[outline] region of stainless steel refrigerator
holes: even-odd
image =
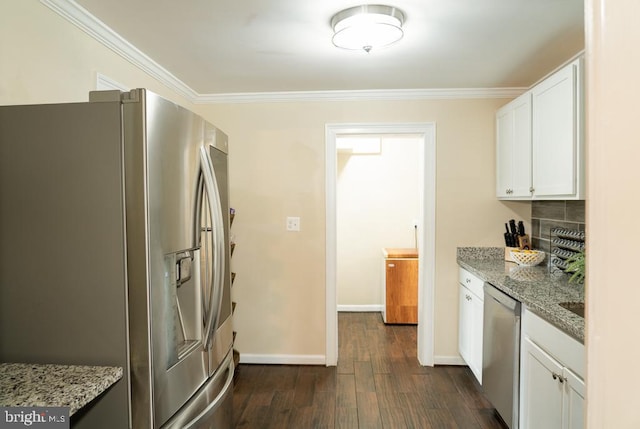
[[[123,366],[125,377],[72,418],[72,428],[231,428],[233,368],[229,257],[229,214],[227,168],[227,138],[222,132],[193,113],[146,90],[138,89],[129,92],[111,91],[91,92],[89,102],[0,107],[0,361]]]

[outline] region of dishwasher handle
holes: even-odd
[[[484,283],[485,298],[489,297],[510,310],[515,314],[519,315],[521,311],[521,303],[517,300],[506,294],[497,289],[496,287],[489,283]]]

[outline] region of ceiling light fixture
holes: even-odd
[[[390,45],[400,40],[403,36],[402,26],[404,22],[404,13],[395,7],[383,5],[362,5],[343,10],[332,17],[331,24],[334,31],[332,42],[337,47],[349,50],[363,50],[368,53],[372,50]]]

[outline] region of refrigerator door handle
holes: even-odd
[[[204,348],[208,349],[218,324],[222,297],[222,291],[224,283],[225,252],[224,239],[224,223],[219,193],[217,183],[213,169],[213,164],[206,145],[200,148],[201,169],[204,182],[204,189],[207,195],[210,213],[212,218],[213,250],[213,272],[211,278],[211,288],[209,296],[209,303],[207,307],[205,328],[204,335]]]
[[[202,225],[201,223],[202,219],[202,198],[204,190],[204,180],[202,172],[200,170],[198,177],[196,188],[194,213],[193,222],[193,248],[198,250],[201,246],[201,231]]]
[[[218,406],[222,399],[227,393],[230,388],[233,381],[234,373],[234,367],[232,355],[230,361],[226,362],[225,366],[227,369],[227,375],[224,386],[217,395],[210,403],[201,413],[197,416],[190,422],[185,425],[184,429],[189,429],[198,427],[200,420],[204,418],[211,410]]]
[[[166,423],[160,429],[194,429],[204,427],[211,427],[211,415],[216,413],[216,408],[222,407],[224,402],[232,400],[229,396],[233,389],[232,385],[235,367],[233,361],[232,353],[229,354],[215,375],[210,378],[183,408]],[[216,418],[229,423],[222,425],[214,425],[213,427],[223,426],[224,427],[231,427],[230,417],[230,413],[224,413]],[[223,387],[219,387],[223,377],[225,377]],[[222,422],[214,417],[217,424]],[[208,399],[215,394],[215,396],[212,400]]]

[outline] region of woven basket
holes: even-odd
[[[524,266],[535,266],[541,263],[545,258],[545,252],[541,251],[533,250],[512,250],[511,255],[512,259],[519,265]]]
[[[544,279],[544,271],[528,266],[512,266],[509,271],[509,277],[515,280],[522,281],[540,281]]]

